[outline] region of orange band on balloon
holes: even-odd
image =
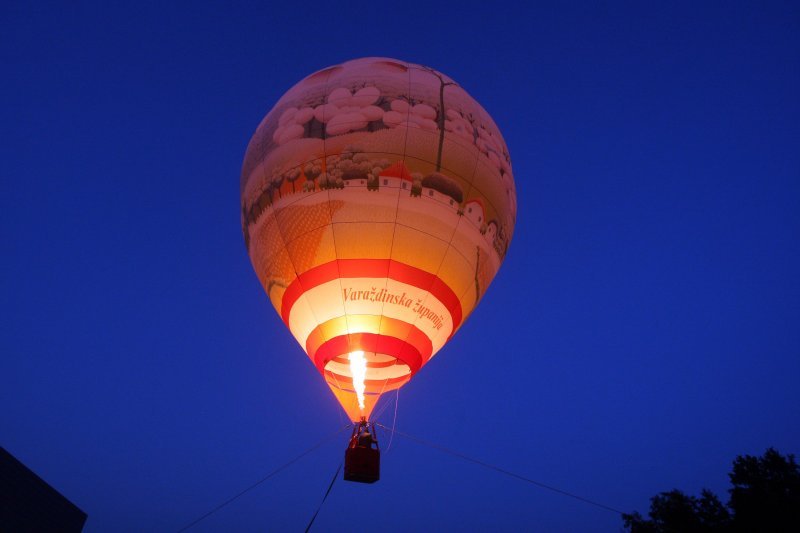
[[[315,353],[308,352],[319,371],[324,374],[325,364],[343,354],[360,350],[381,353],[390,354],[409,366],[412,375],[420,369],[423,363],[423,356],[414,346],[398,338],[368,333],[355,333],[338,336],[323,343]]]
[[[432,354],[433,347],[430,338],[415,326],[400,320],[385,316],[379,317],[375,317],[378,324],[373,332],[366,332],[389,338],[402,339],[413,347],[422,359],[423,364],[429,360]],[[315,354],[323,344],[334,336],[338,337],[342,331],[347,331],[346,317],[338,317],[317,326],[309,335],[306,341],[306,351],[311,359],[315,361]],[[397,356],[394,352],[381,351],[368,349],[364,347],[356,347],[351,350],[340,352],[337,356],[350,351],[359,350],[372,351]],[[325,331],[335,331],[333,335],[326,335]],[[357,334],[353,333],[351,337]]]
[[[367,379],[364,381],[365,387],[365,393],[368,395],[375,394],[379,394],[386,391],[394,389],[396,385],[404,384],[410,380],[412,376],[410,374],[393,378],[388,378],[384,380],[371,380]],[[335,376],[331,371],[327,371],[324,375],[327,382],[338,389],[350,392],[354,392],[352,378],[341,376]]]
[[[397,365],[397,360],[388,360],[383,362],[367,361],[366,365],[368,369],[377,369],[388,368]],[[329,361],[337,362],[336,363],[344,365],[349,365],[350,361],[348,355],[350,354],[342,354]]]
[[[291,310],[296,301],[307,291],[326,282],[341,278],[386,278],[408,284],[427,291],[441,302],[450,313],[453,324],[451,335],[457,330],[463,317],[460,300],[450,287],[437,276],[421,269],[390,259],[337,259],[311,269],[301,274],[289,285],[282,298],[281,313],[283,321],[288,327]]]

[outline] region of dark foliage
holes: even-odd
[[[783,456],[770,447],[762,457],[740,456],[734,461],[733,470],[729,475],[733,487],[730,491],[730,500],[728,504],[735,517],[735,531],[800,531],[800,471],[793,455]]]
[[[434,173],[427,175],[422,181],[421,185],[435,190],[454,199],[458,203],[463,202],[463,191],[458,183],[454,180],[438,172],[434,172]]]
[[[727,506],[722,504],[718,497],[708,490],[703,490],[699,498],[685,494],[678,490],[660,493],[652,498],[648,518],[644,518],[637,512],[623,515],[624,527],[632,533],[665,533],[670,532],[693,533],[724,532],[781,532],[800,531],[800,472],[793,455],[783,456],[771,447],[762,457],[738,456],[733,463],[733,468],[729,476],[733,486]]]

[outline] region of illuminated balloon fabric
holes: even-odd
[[[354,422],[370,413],[381,393],[401,387],[440,350],[473,310],[496,273],[508,248],[516,217],[516,197],[508,150],[496,125],[483,108],[449,77],[428,67],[385,58],[362,58],[322,70],[305,78],[287,92],[261,122],[249,144],[241,176],[242,227],[252,264],[275,308]],[[350,354],[367,359],[363,408],[359,407]]]

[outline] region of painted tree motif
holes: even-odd
[[[296,180],[300,177],[301,171],[299,167],[295,167],[288,170],[284,175],[285,179],[291,184],[292,188],[292,193],[296,192],[295,184]]]
[[[445,81],[442,74],[429,67],[423,66],[422,69],[436,77],[439,81],[439,108],[436,114],[437,124],[439,131],[439,139],[437,152],[436,171],[441,171],[442,154],[444,142],[445,128],[445,110],[444,93],[445,87],[452,85],[458,85],[454,82],[450,81]]]

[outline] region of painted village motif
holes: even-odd
[[[428,67],[383,58],[364,58],[313,73],[289,90],[260,124],[248,147],[241,178],[242,229],[254,267],[279,314],[284,290],[302,272],[334,259],[382,257],[412,264],[437,275],[459,295],[465,318],[472,311],[494,276],[508,249],[516,216],[516,195],[508,150],[496,125],[483,108],[450,78]]]

